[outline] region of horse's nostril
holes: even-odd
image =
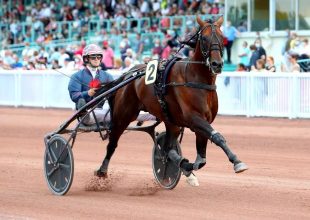
[[[211,65],[214,67],[218,67],[221,68],[223,66],[223,62],[219,62],[213,61],[212,63],[211,61]]]
[[[217,67],[218,65],[218,63],[214,61],[211,63],[212,66]]]

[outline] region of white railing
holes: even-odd
[[[216,82],[219,99],[219,114],[226,115],[244,115],[250,117],[259,116],[298,118],[310,118],[310,74],[306,73],[295,74],[283,73],[253,73],[227,72],[219,75]],[[47,108],[51,107],[62,108],[74,108],[74,104],[70,100],[67,87],[68,87],[69,78],[52,70],[44,71],[27,71],[23,70],[11,71],[0,70],[0,105],[17,107],[19,106],[40,107]],[[113,73],[115,77],[119,77],[119,73]],[[67,75],[72,74],[66,72]]]
[[[310,73],[252,73],[254,72],[246,73],[232,72],[230,73],[224,73],[219,77],[217,79],[219,102],[219,113],[227,115],[245,115],[249,117],[256,116],[282,117],[295,118],[310,118]],[[228,84],[227,76],[230,79]]]

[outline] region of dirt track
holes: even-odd
[[[101,142],[97,133],[82,134],[78,138],[73,150],[75,162],[75,171],[74,180],[68,195],[60,197],[52,195],[48,189],[43,174],[43,157],[44,147],[43,138],[46,133],[54,130],[72,114],[72,110],[51,110],[20,108],[0,108],[0,219],[231,219],[310,219],[310,120],[271,119],[261,118],[227,117],[219,116],[212,125],[225,136],[233,151],[249,166],[249,170],[241,174],[235,174],[231,165],[221,149],[209,143],[207,153],[207,165],[196,173],[200,182],[200,187],[189,187],[183,175],[176,189],[170,191],[159,189],[154,183],[151,161],[152,140],[146,134],[139,132],[129,132],[123,135],[110,165],[111,174],[107,189],[97,192],[85,190],[94,170],[99,166],[104,155],[106,142]],[[183,155],[193,161],[195,157],[195,135],[187,130],[182,145]]]

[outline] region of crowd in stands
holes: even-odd
[[[224,13],[224,5],[222,0],[125,0],[92,0],[88,1],[76,0],[63,0],[37,1],[32,5],[23,5],[23,0],[13,0],[11,5],[12,9],[8,7],[9,1],[4,1],[3,12],[0,18],[2,24],[9,24],[9,31],[2,34],[2,50],[0,54],[0,69],[57,69],[61,68],[72,69],[80,69],[82,65],[81,52],[85,44],[84,38],[88,30],[88,21],[110,19],[119,20],[131,18],[151,17],[151,23],[150,27],[141,31],[142,33],[149,32],[161,32],[165,35],[164,40],[155,39],[153,42],[154,46],[151,52],[151,57],[164,58],[168,58],[176,51],[178,34],[175,30],[160,29],[159,27],[169,27],[169,20],[165,19],[160,20],[156,19],[162,16],[205,14],[211,14],[215,15]],[[141,40],[141,33],[135,32],[136,36],[135,40],[129,40],[127,36],[127,32],[115,26],[111,28],[109,34],[122,35],[122,40],[118,46],[121,53],[121,57],[116,57],[112,48],[110,39],[102,39],[100,45],[104,48],[105,54],[103,60],[104,65],[103,68],[125,69],[139,62],[143,62],[144,57],[142,55],[145,42]],[[61,33],[55,31],[60,22],[73,21],[78,30],[79,35],[76,39],[82,43],[66,45],[66,47],[48,47],[47,51],[44,46],[49,42],[60,39],[67,39],[67,28],[63,28]],[[20,29],[21,22],[32,24],[37,32],[38,36],[35,40],[38,45],[41,45],[39,49],[31,47],[30,29],[23,34]],[[8,45],[17,44],[20,43],[25,44],[20,56],[5,47]],[[191,32],[190,28],[185,32]]]
[[[309,60],[310,56],[310,47],[308,39],[299,37],[296,33],[288,31],[287,39],[282,52],[283,55],[282,60],[278,61],[280,62],[279,69],[276,68],[275,63],[275,59],[271,56],[267,56],[266,50],[264,49],[260,35],[257,33],[258,35],[256,39],[250,46],[247,41],[243,42],[242,48],[238,55],[239,59],[239,63],[236,71],[250,71],[263,72],[261,71],[270,72],[274,72],[278,71],[285,72],[294,72],[292,73],[301,72],[310,72]],[[298,60],[304,60],[307,62],[298,62]]]
[[[147,17],[151,18],[151,26],[138,32],[133,28],[135,36],[132,40],[128,38],[128,32],[117,26],[111,26],[110,33],[104,32],[102,36],[108,36],[108,34],[121,35],[122,39],[119,45],[111,45],[112,41],[106,37],[100,41],[100,46],[104,48],[103,69],[115,69],[125,71],[138,63],[145,62],[150,58],[160,58],[167,59],[176,53],[179,44],[180,34],[175,30],[169,30],[169,19],[156,19],[162,16],[166,16],[202,14],[224,14],[224,5],[222,0],[104,0],[92,0],[88,1],[76,0],[63,0],[37,1],[32,5],[23,5],[24,0],[12,0],[11,9],[8,8],[9,1],[4,1],[0,18],[1,24],[9,24],[9,31],[1,33],[2,38],[0,56],[0,69],[62,69],[77,70],[83,67],[81,53],[86,44],[84,40],[88,29],[88,21],[110,19],[121,21],[130,18],[138,18]],[[301,59],[308,59],[310,55],[310,46],[307,38],[301,38],[295,33],[288,32],[287,41],[283,51],[283,57],[281,61],[267,54],[259,34],[254,42],[249,43],[245,41],[238,55],[238,62],[237,71],[248,71],[291,72],[310,71],[309,67],[297,61]],[[62,32],[56,32],[58,22],[73,21],[78,31],[78,44],[69,44],[64,47],[43,47],[47,43],[59,39],[66,39],[68,34],[65,27]],[[231,64],[231,49],[235,40],[243,30],[232,26],[229,20],[227,26],[223,27],[224,41],[226,52],[226,63]],[[163,40],[157,38],[153,40],[153,46],[148,57],[143,56],[145,42],[141,37],[141,33],[160,32],[164,34]],[[22,22],[31,23],[39,33],[36,41],[40,48],[31,47],[30,29],[24,33],[19,29]],[[20,55],[12,50],[8,50],[6,46],[20,43],[25,44]],[[189,24],[182,36],[185,36],[192,31],[193,23],[188,19]],[[181,54],[185,56],[190,56],[192,51],[188,48],[184,48]],[[119,58],[115,53],[115,46],[120,52]],[[277,67],[275,63],[282,63]]]
[[[78,29],[80,35],[78,38],[84,38],[88,30],[88,22],[91,20],[98,20],[111,19],[123,21],[124,24],[126,18],[134,18],[151,17],[151,30],[156,30],[161,21],[166,26],[168,21],[164,19],[160,21],[157,19],[162,16],[187,15],[192,15],[196,13],[205,14],[223,14],[224,7],[220,0],[131,0],[92,0],[88,1],[78,0],[64,0],[36,1],[34,5],[23,5],[23,0],[12,0],[12,10],[8,6],[9,1],[7,0],[2,7],[3,11],[2,15],[0,19],[2,25],[7,24],[10,26],[9,31],[5,34],[5,44],[15,44],[30,40],[30,28],[26,33],[22,34],[20,30],[21,28],[20,23],[25,22],[34,26],[35,30],[38,34],[37,42],[56,40],[68,37],[65,27],[61,33],[56,32],[57,26],[59,22],[74,21],[74,27]]]

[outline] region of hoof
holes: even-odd
[[[103,176],[103,178],[107,177],[107,172],[104,172],[100,170],[102,169],[97,169],[99,170],[94,171],[94,176],[96,176],[100,178],[102,178]]]
[[[188,184],[194,187],[200,186],[199,185],[198,178],[192,173],[187,177],[186,181]]]
[[[248,167],[245,163],[241,162],[239,163],[234,165],[234,169],[235,173],[239,173],[244,171],[248,169]]]

